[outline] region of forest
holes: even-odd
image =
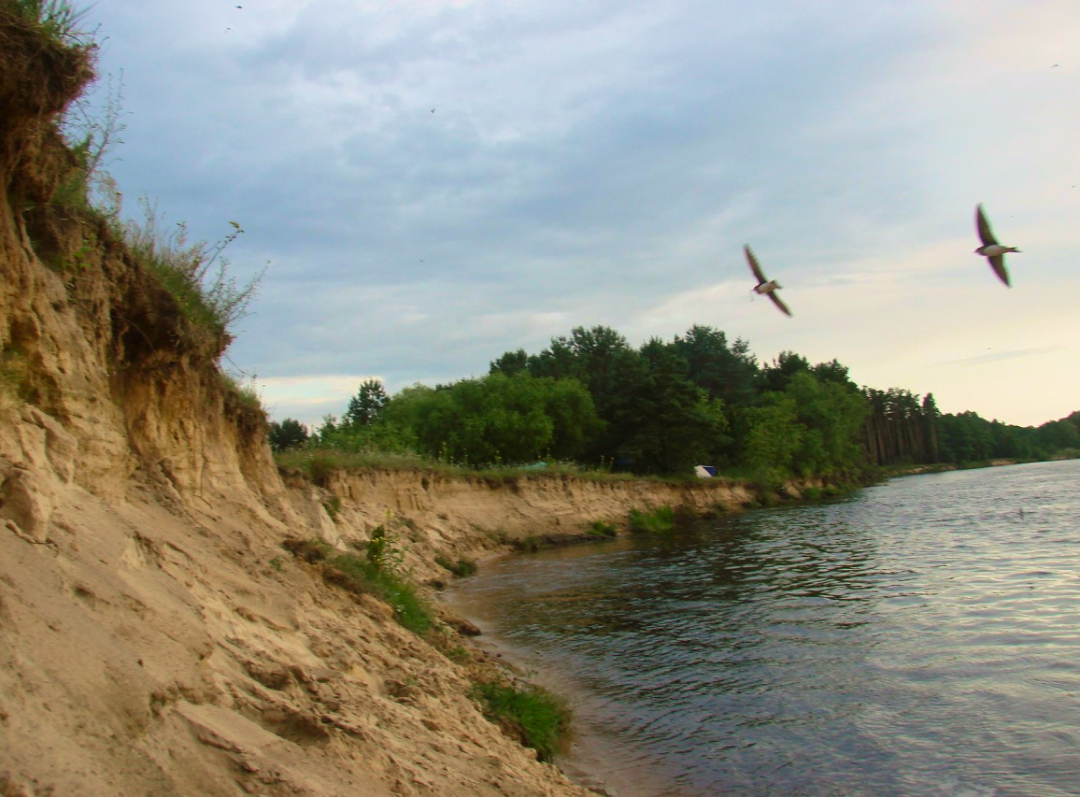
[[[997,458],[1024,461],[1080,455],[1080,412],[1030,428],[986,420],[973,412],[941,414],[931,393],[922,397],[900,388],[881,390],[857,386],[839,361],[814,364],[795,352],[783,352],[772,363],[759,363],[742,338],[729,341],[723,330],[697,325],[668,342],[654,337],[636,349],[614,329],[576,327],[536,354],[510,350],[492,361],[487,375],[434,386],[414,385],[388,396],[380,380],[364,380],[341,418],[330,416],[313,432],[294,419],[271,423],[270,444],[278,453],[294,448],[415,457],[474,468],[556,462],[573,463],[589,469],[661,476],[691,476],[696,465],[708,464],[724,475],[776,486],[792,477],[819,477],[840,482],[860,481],[883,468],[984,464]]]

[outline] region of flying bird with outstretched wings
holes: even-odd
[[[1004,253],[1017,253],[1021,251],[1015,247],[1003,246],[997,241],[992,231],[981,204],[976,206],[976,224],[979,237],[982,245],[976,249],[974,253],[986,257],[991,267],[995,273],[1007,287],[1011,287],[1009,276],[1004,263]]]
[[[744,245],[744,251],[752,272],[758,283],[752,290],[756,294],[767,296],[785,315],[792,316],[791,311],[776,293],[782,286],[775,280],[767,280],[754,254],[748,245]]]

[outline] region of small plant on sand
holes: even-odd
[[[401,571],[400,551],[387,536],[385,526],[379,526],[373,532],[364,555],[338,553],[328,544],[320,540],[303,540],[291,539],[283,542],[283,547],[309,563],[319,565],[324,581],[355,594],[370,594],[390,605],[399,624],[423,637],[436,625],[434,613],[407,575]]]
[[[637,533],[658,533],[671,531],[674,527],[674,510],[669,506],[664,506],[649,512],[645,512],[635,509],[631,509],[629,515],[629,526],[631,531]]]
[[[607,537],[609,538],[616,537],[618,533],[618,528],[615,524],[601,520],[593,520],[588,527],[587,532],[590,536],[599,537]]]
[[[440,554],[435,557],[435,563],[452,573],[456,577],[461,578],[475,574],[477,570],[477,564],[475,560],[459,557],[456,562],[451,560],[444,555]]]
[[[494,681],[478,682],[469,693],[471,697],[479,702],[485,715],[499,726],[507,735],[536,750],[541,761],[551,761],[559,750],[566,738],[570,728],[571,712],[563,701],[543,688],[535,685],[520,686]]]
[[[511,540],[510,543],[514,549],[521,552],[532,553],[539,551],[545,546],[545,542],[543,538],[531,534],[521,538]]]

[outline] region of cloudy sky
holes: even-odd
[[[195,238],[215,241],[239,221],[246,232],[226,252],[241,282],[267,266],[252,315],[239,322],[226,365],[252,376],[273,416],[313,422],[343,409],[363,378],[380,377],[389,390],[482,375],[500,353],[521,348],[533,354],[576,326],[610,325],[636,346],[655,335],[667,340],[700,323],[745,339],[762,362],[790,349],[816,362],[839,358],[860,385],[934,393],[941,408],[1028,426],[1080,410],[1080,50],[1080,6],[1073,0],[951,0],[867,3],[857,0],[278,0],[96,0],[83,20],[100,41],[99,72],[123,83],[123,139],[109,167],[125,194],[125,213],[137,216],[139,195],[155,198],[167,221],[185,221]],[[1014,287],[1005,288],[978,255],[972,212],[982,201],[999,239],[1024,251],[1007,259]],[[749,242],[795,314],[789,319],[748,291],[754,285],[740,248]]]

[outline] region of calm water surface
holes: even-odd
[[[868,489],[846,502],[745,513],[676,532],[499,560],[453,589],[450,601],[572,701],[583,736],[565,762],[569,771],[593,770],[620,795],[946,795],[953,797],[1080,795],[1080,461],[1068,461],[908,477]]]

